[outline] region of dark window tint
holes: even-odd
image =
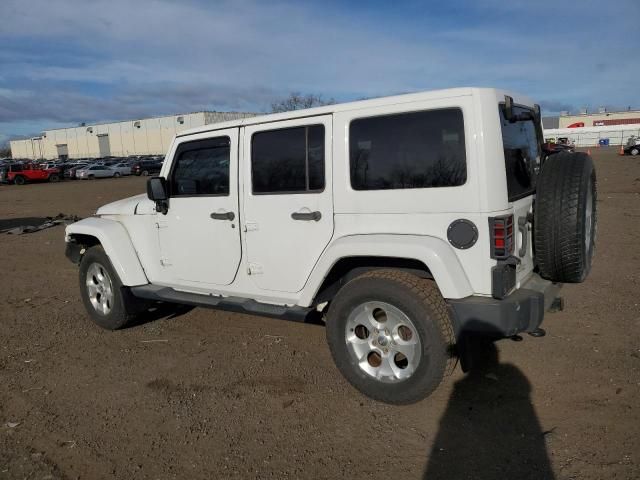
[[[538,133],[533,120],[525,120],[512,123],[505,119],[503,105],[500,106],[500,113],[508,192],[509,201],[513,201],[533,193],[535,189],[537,176],[539,172],[541,155]],[[530,109],[514,106],[514,114],[518,115],[528,111],[534,113]]]
[[[230,147],[230,137],[220,137],[218,138],[185,143],[180,145],[176,153],[176,160],[172,170],[171,196],[215,195],[229,195]]]
[[[400,189],[457,186],[464,184],[466,180],[466,160],[463,116],[461,109],[444,109],[367,118],[355,120],[350,124],[350,156],[351,186],[357,190]]]
[[[323,125],[308,126],[259,132],[253,135],[251,159],[252,165],[252,179],[253,193],[304,192],[324,190],[324,140],[325,134]]]

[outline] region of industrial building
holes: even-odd
[[[567,138],[569,142],[579,147],[589,147],[599,145],[616,145],[614,146],[626,145],[630,137],[640,138],[640,124],[636,125],[612,126],[583,127],[579,127],[552,129],[544,129],[544,137],[549,141],[556,141],[560,138]]]
[[[553,140],[560,138],[566,138],[577,146],[582,146],[586,147],[600,145],[625,145],[630,137],[640,137],[640,110],[615,111],[611,112],[601,107],[597,112],[588,113],[586,109],[578,114],[571,114],[562,111],[559,117],[547,117],[543,118],[544,135],[546,139]]]
[[[83,125],[76,127],[47,130],[41,136],[20,140],[9,141],[13,158],[40,160],[87,158],[99,158],[111,156],[156,155],[165,154],[175,135],[184,130],[195,127],[247,117],[255,116],[255,113],[202,111],[198,112],[120,122]]]
[[[578,114],[572,115],[567,112],[561,112],[559,119],[558,128],[571,128],[611,126],[635,126],[640,128],[640,111],[636,110],[616,111],[610,112],[605,108],[601,108],[596,112],[588,113],[586,109]]]

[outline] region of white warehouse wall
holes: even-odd
[[[155,155],[162,155],[166,153],[175,135],[183,130],[208,124],[254,116],[254,113],[232,112],[195,112],[193,113],[143,119],[66,128],[45,131],[41,137],[9,141],[13,158],[20,158],[36,160],[42,159],[50,160],[58,158],[58,145],[66,145],[69,158],[99,158],[101,154],[99,147],[98,135],[108,135],[110,152],[110,156]]]
[[[640,125],[619,125],[615,126],[586,127],[574,128],[544,129],[544,136],[546,139],[551,138],[566,137],[578,147],[589,147],[597,145],[600,139],[609,139],[609,145],[625,145],[628,139],[632,136],[640,137]]]

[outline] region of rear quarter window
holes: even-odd
[[[466,182],[467,174],[463,112],[458,108],[414,112],[357,119],[351,122],[349,130],[349,149],[351,184],[354,190],[409,189],[461,186]]]

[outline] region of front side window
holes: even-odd
[[[281,193],[302,193],[322,191],[325,185],[324,157],[325,133],[323,124],[258,132],[253,135],[251,144],[252,192],[258,194]]]
[[[218,195],[229,195],[230,155],[230,138],[225,136],[216,138],[184,143],[179,146],[176,152],[176,159],[172,170],[170,188],[171,196]]]
[[[349,133],[351,186],[356,190],[407,189],[460,186],[466,182],[467,173],[463,113],[457,108],[415,112],[357,119],[351,122]]]

